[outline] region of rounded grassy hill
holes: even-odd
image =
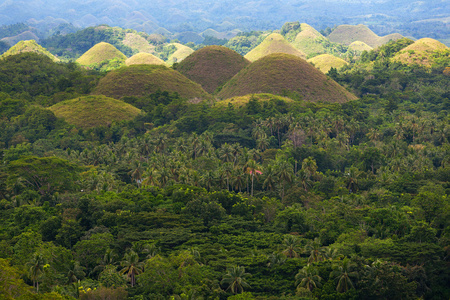
[[[215,103],[216,106],[221,107],[226,107],[230,104],[231,104],[236,107],[239,107],[247,104],[251,99],[255,99],[261,102],[272,101],[282,101],[288,103],[294,102],[293,101],[293,100],[289,98],[277,95],[263,93],[261,94],[250,94],[242,96],[238,96],[223,100]]]
[[[167,65],[164,61],[157,57],[149,53],[138,53],[129,58],[125,61],[126,66],[143,64],[154,65],[162,65],[167,66]]]
[[[301,31],[296,35],[295,39],[292,43],[295,47],[304,53],[308,55],[316,53],[322,53],[326,52],[326,48],[322,43],[327,40],[323,35],[311,26],[305,23],[300,24]]]
[[[221,46],[207,46],[196,51],[177,65],[177,70],[191,80],[201,85],[206,92],[213,93],[219,87],[225,83],[250,63],[249,61],[236,52],[228,48]]]
[[[8,56],[20,54],[20,53],[33,52],[39,54],[44,55],[48,57],[55,62],[59,62],[60,60],[44,48],[38,44],[35,40],[29,40],[25,41],[21,41],[12,47],[1,56],[3,58]]]
[[[168,57],[167,62],[167,63],[171,64],[180,62],[193,53],[195,51],[191,48],[186,46],[179,43],[172,43],[167,46],[173,45],[178,49]]]
[[[308,62],[313,63],[316,68],[317,68],[322,72],[326,74],[331,68],[334,68],[339,69],[348,64],[345,60],[329,54],[323,54],[314,57],[310,59],[308,59]]]
[[[252,62],[257,60],[268,55],[275,53],[281,53],[290,54],[302,58],[306,58],[306,54],[297,49],[293,46],[287,41],[285,39],[281,34],[276,33],[272,33],[264,39],[262,43],[245,55],[245,58]]]
[[[373,49],[374,48],[361,41],[354,41],[356,42],[352,42],[349,46],[349,49],[362,52],[363,51],[369,51]]]
[[[133,65],[121,68],[110,72],[100,80],[96,88],[94,89],[93,94],[99,94],[114,98],[119,99],[125,96],[141,96],[150,94],[159,90],[171,92],[176,92],[182,97],[189,99],[199,98],[202,99],[210,98],[210,96],[203,90],[199,84],[195,83],[176,71],[167,67],[160,65]]]
[[[99,95],[97,96],[86,96],[64,101],[50,107],[49,109],[59,118],[64,118],[66,122],[81,128],[91,128],[101,126],[106,126],[114,122],[126,120],[131,120],[140,114],[141,110],[133,106],[122,101],[106,97],[106,96]]]
[[[422,38],[398,52],[393,58],[393,60],[398,61],[405,64],[417,64],[429,67],[433,64],[435,54],[449,49],[446,45],[436,40],[429,38]]]
[[[76,60],[79,64],[86,66],[98,64],[104,61],[108,60],[117,59],[121,61],[125,61],[127,57],[121,52],[111,44],[104,42],[100,42],[84,53],[81,57]]]
[[[304,100],[314,102],[318,101],[337,102],[342,103],[347,101],[356,99],[357,97],[315,68],[305,60],[293,55],[279,53],[269,55],[251,64],[242,70],[228,82],[224,86],[218,94],[220,98],[225,99],[237,96],[242,96],[255,93],[286,94],[293,94]]]

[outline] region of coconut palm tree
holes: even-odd
[[[358,274],[355,269],[356,265],[350,259],[346,258],[342,261],[341,261],[334,266],[332,271],[330,275],[332,277],[337,281],[337,285],[336,290],[341,293],[346,292],[350,289],[354,288],[354,284],[351,278],[357,278]]]
[[[323,252],[324,247],[321,247],[321,242],[319,238],[315,238],[314,240],[309,242],[305,247],[305,252],[306,252],[310,254],[308,261],[309,263],[312,262],[316,262],[320,261],[324,259]]]
[[[41,254],[39,253],[35,253],[32,258],[27,264],[30,277],[30,278],[33,282],[33,287],[35,287],[37,292],[39,292],[39,278],[42,273],[43,273],[44,269],[44,260]]]
[[[129,252],[125,254],[124,259],[121,263],[121,265],[124,268],[120,271],[122,275],[126,273],[131,282],[131,286],[133,287],[136,283],[135,276],[141,273],[142,271],[142,262],[139,262],[139,257],[137,253],[132,250],[129,251]]]
[[[294,258],[299,257],[300,247],[300,240],[296,237],[292,235],[288,235],[283,241],[283,246],[284,250],[282,251],[282,255],[283,254],[290,258]]]
[[[306,288],[311,291],[316,288],[320,287],[321,285],[320,281],[323,279],[318,275],[318,271],[314,266],[310,265],[308,265],[301,269],[295,276],[297,287],[298,288],[303,287],[301,288]]]
[[[227,274],[225,274],[221,282],[221,284],[227,285],[228,286],[227,290],[229,290],[234,294],[242,293],[244,290],[244,288],[250,287],[248,283],[245,281],[245,277],[251,276],[249,275],[251,274],[245,272],[245,268],[240,266],[232,266],[227,268]]]
[[[247,166],[247,173],[250,175],[251,179],[251,196],[253,196],[254,184],[254,179],[258,177],[258,176],[263,173],[260,171],[261,167],[252,159],[248,161]]]

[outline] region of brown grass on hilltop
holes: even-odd
[[[359,25],[341,25],[332,31],[328,37],[331,42],[340,43],[348,45],[356,41],[361,41],[374,48],[378,47],[392,40],[396,40],[402,38],[403,36],[397,33],[388,35],[381,38],[366,26],[361,24]]]
[[[98,96],[86,96],[64,101],[50,107],[49,109],[54,112],[58,118],[64,118],[66,122],[81,128],[89,128],[101,126],[106,126],[114,122],[126,120],[131,120],[137,116],[141,111],[135,107],[122,101],[100,95]]]
[[[159,90],[163,91],[176,92],[181,96],[188,99],[198,98],[203,99],[209,99],[210,95],[205,92],[199,84],[193,82],[178,72],[174,70],[161,65],[133,65],[128,67],[124,67],[110,72],[100,80],[96,88],[94,89],[93,94],[99,94],[114,98],[119,99],[125,96],[141,96],[153,93]]]
[[[177,65],[177,70],[191,80],[200,84],[204,90],[210,93],[214,93],[216,89],[225,83],[235,75],[242,69],[250,63],[249,61],[236,52],[228,48],[221,46],[208,46],[196,51]]]
[[[308,59],[308,62],[313,63],[315,67],[325,74],[332,68],[334,68],[339,69],[348,64],[345,60],[329,54],[324,54]]]
[[[47,56],[55,62],[59,62],[60,60],[44,48],[38,44],[35,40],[28,40],[26,41],[20,41],[15,45],[12,47],[7,51],[0,56],[3,58],[9,56],[27,52],[32,52]]]
[[[436,40],[429,38],[422,38],[398,52],[393,58],[394,61],[398,61],[405,64],[418,64],[430,67],[433,62],[434,54],[438,52],[443,52],[449,49],[446,45]]]
[[[217,96],[223,99],[255,93],[286,94],[296,94],[303,100],[316,102],[317,101],[337,102],[342,103],[347,101],[356,99],[356,96],[352,94],[333,80],[322,73],[306,61],[298,57],[292,55],[279,53],[269,55],[251,64],[242,70],[228,82],[224,86]]]

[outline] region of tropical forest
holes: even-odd
[[[230,31],[221,33],[216,30],[173,36],[166,30],[154,32],[101,25],[66,31],[61,26],[46,36],[37,36],[26,23],[0,26],[0,281],[0,299],[220,300],[381,299],[450,299],[450,48],[443,42],[426,36],[414,38],[396,33],[378,35],[366,25],[341,25],[319,29],[296,20],[273,30]]]

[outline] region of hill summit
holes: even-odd
[[[108,43],[104,42],[100,42],[84,53],[81,57],[76,60],[79,64],[86,66],[98,64],[104,61],[108,60],[117,59],[121,61],[126,61],[126,56],[115,47]]]
[[[429,38],[422,38],[398,52],[393,58],[393,60],[401,62],[405,64],[418,64],[430,67],[433,62],[435,54],[442,52],[449,49],[446,45],[436,40]],[[447,55],[448,58],[448,52]]]
[[[306,54],[292,46],[281,34],[276,33],[272,33],[264,39],[262,43],[245,55],[245,58],[252,62],[257,60],[265,56],[275,53],[283,53],[292,55],[303,58],[306,58]]]
[[[347,101],[356,99],[356,96],[347,91],[347,90],[315,68],[306,61],[296,56],[287,54],[278,53],[266,56],[251,64],[242,70],[228,82],[227,82],[217,96],[223,99],[255,93],[286,94],[293,94],[304,100],[314,102],[318,101],[337,102],[342,103]]]
[[[112,122],[127,120],[131,120],[137,116],[140,112],[139,109],[122,101],[106,97],[101,95],[99,96],[86,96],[64,101],[54,105],[49,108],[58,118],[64,118],[66,122],[81,128],[89,128],[101,126],[106,126]]]
[[[191,80],[200,84],[206,92],[212,93],[219,87],[225,83],[250,63],[249,61],[236,52],[228,48],[221,46],[208,46],[196,51],[177,65],[177,70]]]
[[[314,57],[310,59],[308,59],[308,62],[313,63],[316,68],[317,68],[324,73],[326,73],[332,68],[334,68],[339,69],[348,64],[345,60],[329,54],[323,54]]]
[[[12,47],[1,56],[1,57],[5,57],[22,53],[28,52],[32,52],[47,56],[55,62],[59,62],[59,59],[52,54],[44,48],[38,44],[35,40],[28,40],[26,41],[21,41]]]
[[[181,96],[188,99],[198,98],[203,99],[211,97],[201,88],[199,84],[193,82],[178,72],[170,68],[160,65],[133,65],[121,68],[110,72],[100,80],[96,88],[94,89],[93,94],[100,94],[117,99],[127,96],[141,96],[150,94],[159,90],[171,92],[176,92]]]
[[[126,60],[125,63],[127,66],[141,64],[158,65],[162,65],[167,66],[167,65],[164,61],[152,54],[148,53],[137,53],[131,57]]]

